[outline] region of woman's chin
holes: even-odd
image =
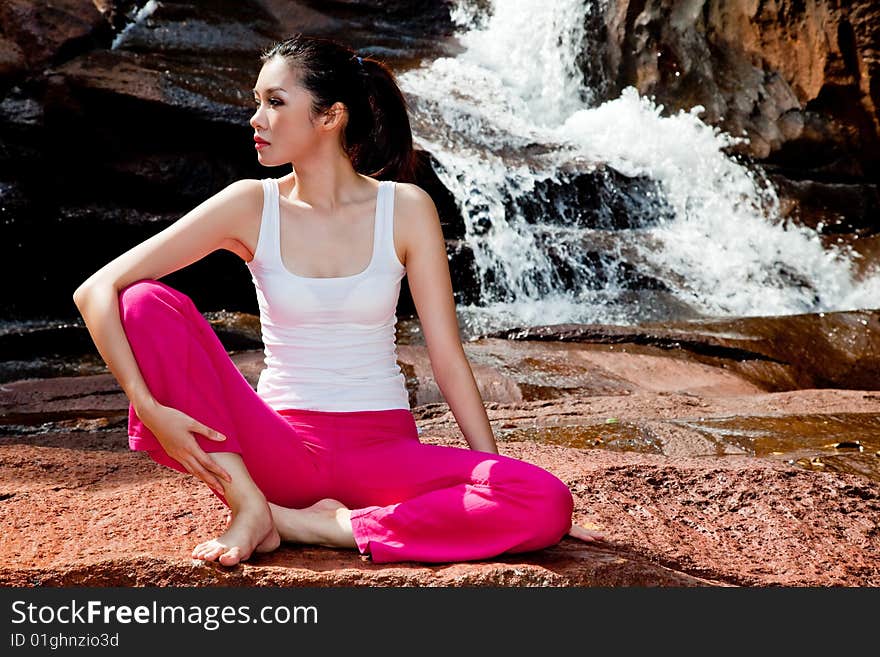
[[[264,166],[270,167],[278,165],[280,163],[275,162],[273,158],[264,156],[263,154],[258,152],[257,157],[258,163]]]

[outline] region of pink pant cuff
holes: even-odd
[[[359,509],[353,510],[350,517],[351,521],[354,538],[359,551],[363,555],[371,554],[371,545],[370,536],[373,532],[371,530],[372,521],[368,515],[381,507],[373,506]]]

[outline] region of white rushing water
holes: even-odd
[[[438,160],[438,176],[455,197],[465,221],[467,241],[483,282],[480,305],[458,305],[463,331],[466,335],[516,326],[572,322],[633,323],[680,312],[684,316],[758,316],[877,307],[880,303],[880,272],[857,282],[853,275],[853,251],[823,246],[815,231],[779,219],[779,201],[769,183],[724,152],[736,139],[700,121],[701,106],[670,116],[634,88],[626,88],[619,97],[597,105],[576,60],[590,50],[591,35],[584,33],[585,17],[594,3],[577,0],[549,0],[539,5],[527,0],[502,0],[483,15],[461,0],[453,13],[463,51],[455,57],[441,58],[399,75],[401,86],[412,103],[415,141]],[[628,176],[648,177],[670,210],[665,215],[656,204],[651,220],[622,227],[579,227],[564,218],[580,211],[549,200],[537,211],[523,212],[524,201],[549,184],[565,187],[574,176],[604,164]],[[665,285],[672,293],[659,293],[633,285],[623,272],[629,269]],[[606,272],[599,278],[584,253],[597,252]]]
[[[116,49],[123,43],[128,34],[133,28],[147,19],[161,6],[156,0],[148,0],[143,6],[137,9],[130,21],[114,38],[111,44],[111,50]]]

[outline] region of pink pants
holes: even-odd
[[[119,295],[120,319],[150,393],[160,402],[178,409],[226,436],[222,443],[193,434],[204,452],[237,452],[268,501],[287,508],[304,508],[326,497],[338,500],[352,510],[352,525],[358,549],[376,562],[405,561],[442,562],[481,559],[504,553],[537,550],[557,543],[569,530],[574,502],[567,486],[551,473],[528,462],[462,448],[421,444],[410,409],[346,412],[334,412],[294,409],[274,410],[257,394],[232,361],[213,330],[188,296],[160,281],[145,279],[127,286]],[[129,442],[132,449],[146,451],[157,462],[183,472],[184,468],[169,456],[129,406]]]

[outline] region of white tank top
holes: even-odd
[[[396,309],[405,268],[398,258],[393,243],[394,181],[380,181],[373,230],[372,257],[365,270],[352,276],[324,278],[304,277],[290,273],[281,260],[279,190],[277,179],[262,179],[264,198],[258,241],[253,259],[247,263],[257,293],[266,366],[258,378],[257,393],[274,409],[303,409],[329,411],[353,411],[410,408],[404,377],[397,362],[396,337]]]

